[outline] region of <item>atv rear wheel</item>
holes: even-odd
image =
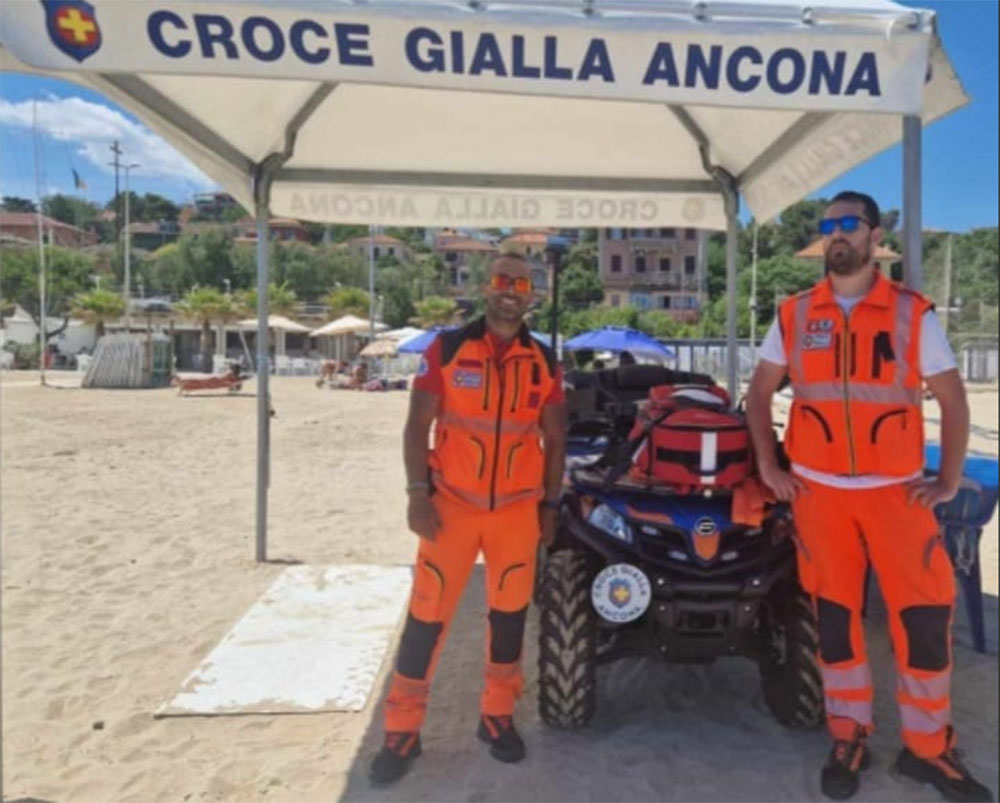
[[[763,694],[767,706],[778,721],[787,727],[802,728],[815,728],[824,721],[822,682],[817,660],[818,634],[817,622],[810,598],[800,589],[796,588],[787,594],[780,608],[773,609],[766,626],[771,632],[767,634],[772,647],[759,661]]]
[[[540,592],[539,713],[544,722],[556,728],[569,729],[581,727],[592,718],[596,707],[596,671],[597,621],[590,597],[592,570],[586,554],[576,550],[567,549],[548,554],[544,567]]]

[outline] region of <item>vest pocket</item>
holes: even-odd
[[[514,462],[515,453],[524,446],[524,442],[519,442],[512,445],[508,451],[506,463],[506,470],[505,475],[507,479],[511,479]]]
[[[808,420],[812,419],[813,423],[818,423],[822,430],[824,438],[827,443],[833,443],[833,437],[832,430],[829,423],[819,410],[811,405],[800,405],[801,417],[804,423]]]
[[[870,444],[877,444],[879,432],[883,425],[898,416],[898,421],[891,421],[896,425],[890,427],[887,432],[906,430],[907,426],[907,411],[903,408],[891,410],[881,414],[875,418],[872,424],[870,432]]]

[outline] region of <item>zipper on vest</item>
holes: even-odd
[[[845,327],[842,342],[843,350],[841,364],[845,369],[842,373],[843,381],[843,393],[850,471],[850,476],[856,476],[856,458],[853,437],[853,427],[851,418],[848,373],[848,355],[849,345],[853,336],[849,327],[850,315],[841,308]]]
[[[500,448],[500,439],[505,386],[503,370],[504,366],[501,364],[497,366],[498,380],[498,397],[494,447],[494,458],[491,476],[490,489],[490,502],[489,511],[495,510],[496,485]],[[490,361],[492,366],[493,362],[492,357]]]

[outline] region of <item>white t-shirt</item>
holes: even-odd
[[[957,368],[957,362],[940,322],[933,310],[928,310],[923,317],[919,347],[920,374],[923,378]],[[921,471],[909,477],[900,477],[880,475],[867,475],[855,477],[848,477],[820,472],[793,462],[792,468],[795,473],[821,484],[844,489],[861,489],[881,487],[908,481],[920,477]],[[758,352],[761,359],[777,365],[787,365],[787,358],[777,316],[771,326]],[[864,296],[850,298],[836,295],[835,299],[847,315]]]

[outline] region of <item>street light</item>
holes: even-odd
[[[141,166],[136,163],[122,165],[125,172],[125,212],[124,233],[125,237],[124,246],[124,287],[126,322],[127,331],[131,331],[130,290],[131,292],[130,259],[130,192],[129,185],[130,171]]]

